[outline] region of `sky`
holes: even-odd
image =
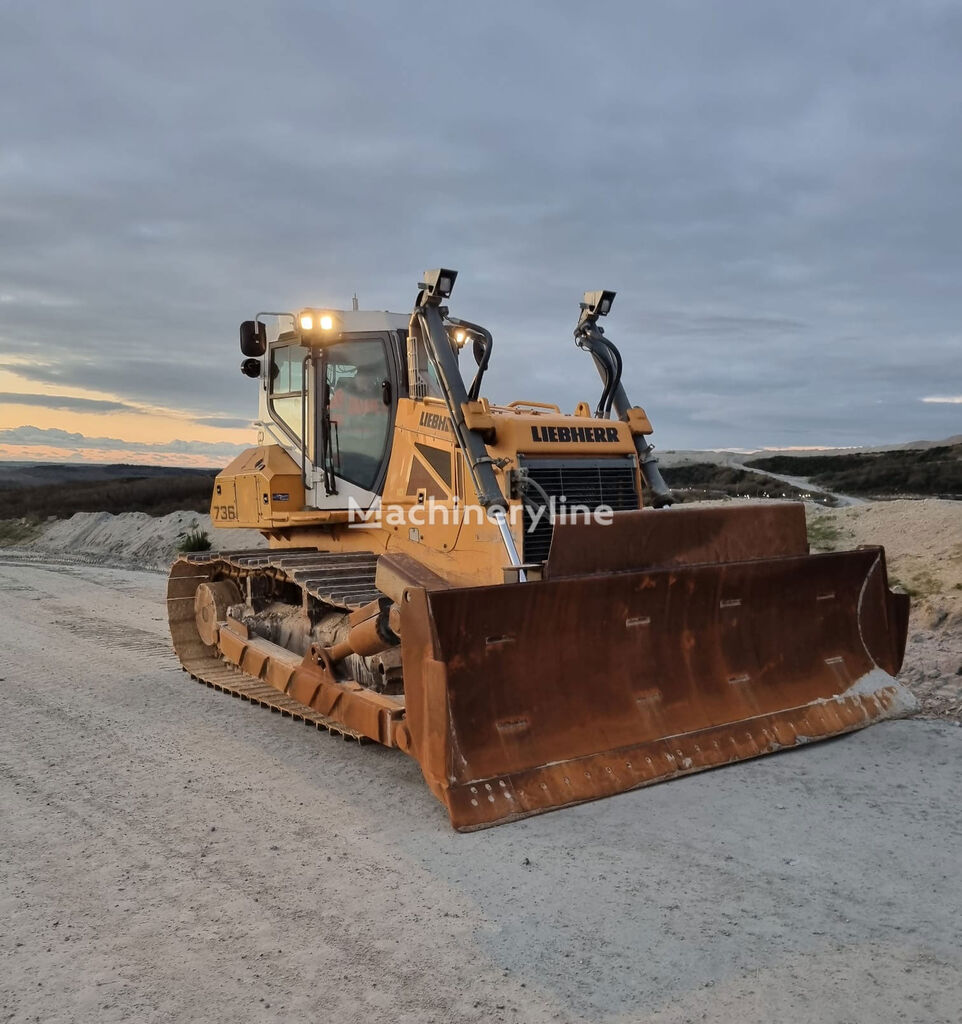
[[[589,358],[574,346],[572,333],[585,289],[617,290],[606,333],[622,350],[628,396],[649,411],[658,448],[797,447],[895,443],[962,432],[962,3],[930,0],[671,2],[298,2],[7,2],[0,14],[0,458],[222,465],[253,440],[257,384],[240,375],[236,325],[259,310],[328,305],[410,311],[422,270],[441,265],[460,270],[451,313],[489,326],[496,344],[486,391],[493,400],[596,401],[600,386]]]

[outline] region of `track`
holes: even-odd
[[[167,604],[173,644],[184,670],[194,679],[216,689],[305,723],[360,742],[365,740],[361,733],[320,713],[224,661],[217,651],[201,642],[194,624],[194,594],[198,585],[214,576],[232,578],[241,583],[253,574],[266,574],[295,585],[305,593],[331,607],[348,611],[364,605],[379,596],[374,581],[376,555],[323,553],[312,549],[291,549],[280,551],[256,550],[247,551],[191,554],[181,558],[173,565],[168,583]]]

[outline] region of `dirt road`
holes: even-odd
[[[962,814],[962,729],[953,723],[916,720],[877,725],[863,733],[476,834],[456,835],[405,756],[319,734],[190,682],[167,649],[161,575],[79,566],[24,564],[0,555],[0,1021],[121,1021],[546,1022],[683,1021],[956,1022],[962,1017]]]

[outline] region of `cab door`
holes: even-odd
[[[317,418],[315,504],[319,507],[348,507],[348,497],[367,509],[381,493],[392,446],[399,375],[395,350],[387,334],[352,335],[323,348],[316,369]]]

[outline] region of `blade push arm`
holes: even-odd
[[[457,271],[439,269],[425,272],[409,327],[409,344],[422,343],[435,370],[456,438],[465,458],[480,503],[498,527],[511,565],[518,568],[523,564],[506,519],[507,503],[496,478],[493,461],[480,434],[467,426],[463,407],[469,399],[442,317],[441,303],[451,295]],[[526,578],[524,571],[519,568],[519,578],[523,583]]]

